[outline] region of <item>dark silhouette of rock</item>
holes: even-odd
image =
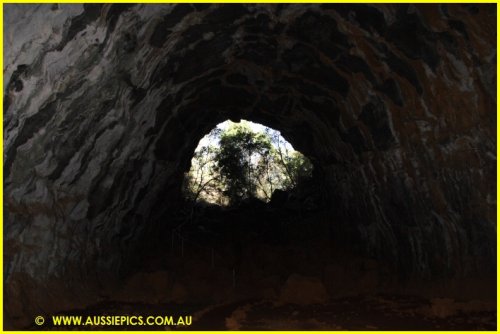
[[[171,238],[172,230],[186,221],[182,208],[182,181],[197,142],[212,128],[225,119],[247,119],[275,128],[313,163],[317,183],[306,192],[275,200],[272,208],[256,202],[231,212],[218,222],[219,209],[206,209],[213,219],[200,225],[212,233],[230,222],[246,221],[241,230],[233,231],[234,240],[224,245],[241,253],[240,260],[228,250],[225,254],[244,269],[245,251],[262,236],[268,244],[300,246],[294,262],[278,261],[272,265],[304,275],[293,266],[321,275],[321,269],[342,249],[390,266],[396,288],[406,282],[424,282],[435,293],[444,285],[448,294],[463,290],[472,281],[475,293],[495,296],[496,276],[496,8],[494,4],[364,4],[209,4],[68,4],[54,5],[5,4],[4,9],[4,323],[6,329],[27,328],[36,315],[58,312],[100,301],[113,285],[140,270],[148,256],[172,249],[181,257],[181,239]],[[210,259],[210,248],[202,242],[223,245],[220,234],[192,232],[202,255]],[[265,209],[277,221],[266,230],[254,230],[266,226]],[[312,248],[323,262],[307,261],[307,251]],[[369,276],[366,281],[385,281],[377,275]],[[184,244],[184,252],[195,250]]]

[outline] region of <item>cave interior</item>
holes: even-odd
[[[31,329],[38,314],[158,312],[165,308],[194,314],[192,329],[496,329],[496,4],[198,4],[116,4],[4,5],[4,316],[5,329]],[[314,164],[313,178],[293,195],[267,203],[249,202],[239,207],[189,206],[182,195],[182,183],[199,140],[215,126],[228,119],[236,122],[244,119],[276,129]]]

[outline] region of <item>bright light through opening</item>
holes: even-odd
[[[280,139],[281,144],[287,149],[292,152],[296,152],[290,143],[284,139],[279,131],[273,129],[260,124],[249,121],[243,120],[240,123],[248,125],[251,130],[258,133],[265,133],[266,131],[274,135],[278,135]],[[219,138],[206,134],[200,141],[196,149],[195,148],[195,152],[199,152],[203,146],[210,145],[219,145]],[[216,129],[220,129],[222,131],[226,130],[230,125],[239,124],[228,120],[216,125]],[[275,143],[271,144],[276,147]]]
[[[196,201],[203,201],[221,205],[234,205],[251,198],[256,198],[266,202],[270,201],[274,192],[279,189],[291,191],[305,178],[310,177],[312,170],[312,166],[309,160],[296,150],[281,136],[280,132],[259,124],[243,120],[237,124],[228,120],[218,125],[208,134],[201,139],[194,153],[191,163],[191,169],[186,175],[184,190],[186,198]]]

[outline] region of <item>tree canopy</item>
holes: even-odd
[[[186,174],[185,191],[187,197],[193,200],[201,200],[224,205],[233,205],[252,197],[266,201],[270,200],[273,192],[277,189],[289,189],[295,187],[302,178],[310,177],[312,170],[312,163],[299,152],[294,150],[281,136],[277,131],[267,128],[262,131],[254,131],[248,122],[243,121],[239,123],[231,123],[224,129],[218,127],[211,131],[202,145],[197,148],[193,157],[190,171]]]

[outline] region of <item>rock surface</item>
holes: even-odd
[[[110,278],[123,275],[140,259],[142,246],[158,236],[159,226],[174,223],[161,218],[177,204],[183,177],[199,139],[220,121],[243,118],[277,128],[291,144],[310,158],[324,187],[317,190],[330,202],[333,242],[346,243],[393,264],[403,277],[454,277],[495,274],[496,223],[496,5],[344,5],[338,4],[280,5],[185,5],[116,4],[4,5],[4,266],[6,323],[53,309],[55,302],[38,303],[34,300],[58,300],[59,293],[47,292],[47,285],[62,294],[105,286]],[[25,306],[18,306],[18,297],[24,293]]]
[[[280,300],[283,302],[304,305],[322,303],[326,302],[328,299],[328,294],[322,282],[317,278],[313,277],[309,277],[293,274],[287,280],[281,291]]]
[[[149,273],[139,273],[134,275],[128,279],[120,290],[116,299],[119,301],[130,303],[146,303],[150,302],[157,303],[164,303],[169,300],[178,298],[178,289],[175,288],[170,291],[169,281],[169,277],[168,273],[164,271]]]

